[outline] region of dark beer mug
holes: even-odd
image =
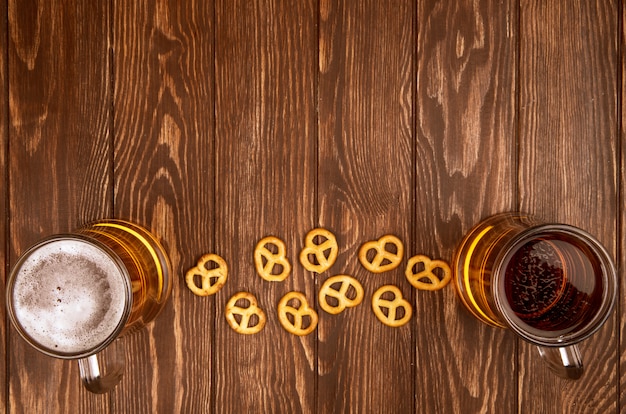
[[[95,393],[106,393],[120,381],[124,368],[124,358],[112,358],[115,362],[103,373],[96,355],[117,339],[144,326],[155,318],[162,309],[171,292],[171,267],[167,254],[157,239],[144,228],[125,221],[106,220],[97,222],[69,234],[58,235],[45,239],[29,249],[19,258],[9,277],[7,285],[7,309],[12,323],[23,339],[40,352],[56,358],[78,360],[81,378],[86,388]]]
[[[453,267],[456,290],[461,301],[475,317],[487,324],[510,329],[525,340],[538,346],[540,355],[552,370],[562,377],[573,379],[579,378],[583,372],[583,362],[576,344],[592,335],[605,323],[615,304],[617,291],[617,273],[609,254],[597,240],[581,229],[563,224],[546,224],[524,214],[506,213],[491,217],[474,227],[461,242],[455,254]]]

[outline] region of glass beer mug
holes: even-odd
[[[129,222],[116,220],[106,220],[93,223],[72,233],[50,237],[29,248],[18,260],[9,277],[7,285],[7,302],[8,313],[13,325],[24,340],[43,353],[56,358],[78,360],[81,378],[87,390],[97,393],[107,392],[120,381],[124,368],[124,358],[116,357],[104,375],[96,355],[119,337],[139,329],[156,317],[162,309],[171,292],[171,266],[167,255],[158,240],[145,229]]]
[[[583,363],[577,344],[597,331],[608,318],[616,302],[617,276],[615,267],[607,251],[596,239],[582,230],[570,225],[541,223],[532,217],[514,213],[505,213],[491,217],[474,227],[464,238],[457,249],[453,263],[455,286],[458,295],[465,307],[477,318],[488,325],[510,329],[526,341],[537,345],[540,355],[553,371],[564,378],[577,379],[583,374]]]

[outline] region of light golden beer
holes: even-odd
[[[171,292],[171,264],[163,248],[153,235],[143,228],[130,222],[115,220],[107,220],[94,223],[78,232],[101,242],[111,249],[120,258],[128,272],[131,283],[132,293],[132,306],[129,318],[123,333],[139,329],[151,321],[159,314]]]
[[[168,258],[160,243],[145,229],[129,222],[116,220],[106,220],[93,223],[71,234],[59,235],[47,239],[32,247],[20,257],[11,274],[7,286],[7,305],[12,322],[22,337],[38,350],[51,356],[67,359],[79,359],[97,353],[118,337],[141,328],[155,318],[162,309],[171,291],[171,266]]]
[[[492,273],[498,255],[509,242],[517,235],[535,223],[531,218],[525,216],[508,214],[501,214],[489,218],[472,229],[463,239],[456,251],[453,262],[454,284],[461,302],[475,317],[487,324],[498,327],[505,327],[501,317],[497,313],[491,290]]]

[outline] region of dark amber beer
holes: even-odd
[[[616,302],[617,280],[616,269],[609,254],[597,240],[585,231],[570,225],[543,223],[532,217],[517,213],[505,213],[488,218],[469,231],[456,249],[453,267],[456,290],[461,301],[476,318],[492,326],[511,329],[522,338],[540,347],[540,353],[559,374],[574,379],[582,373],[582,361],[575,345],[597,331],[607,319]],[[563,362],[552,357],[561,355]]]
[[[10,319],[19,333],[30,345],[50,356],[66,359],[78,359],[81,364],[81,372],[89,370],[85,361],[108,346],[115,339],[141,328],[154,319],[162,309],[171,291],[171,267],[167,254],[157,239],[144,228],[126,221],[106,220],[93,223],[70,234],[57,235],[46,239],[27,250],[19,259],[10,275],[7,287],[7,306]],[[97,392],[107,391],[96,383]],[[98,371],[94,358],[88,361]]]

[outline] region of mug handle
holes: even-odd
[[[84,358],[78,359],[79,370],[81,379],[86,389],[93,393],[102,394],[108,392],[118,384],[122,378],[125,366],[125,361],[124,354],[116,349],[111,352],[107,352],[107,372],[103,374],[101,369],[101,365],[98,360],[98,355],[101,355],[103,351],[99,353],[88,356]],[[114,343],[105,349],[108,350],[112,347],[116,348]]]
[[[542,358],[553,372],[562,377],[568,379],[578,379],[582,376],[584,369],[581,354],[577,345],[572,345],[565,347],[545,347],[537,346],[539,353]]]

